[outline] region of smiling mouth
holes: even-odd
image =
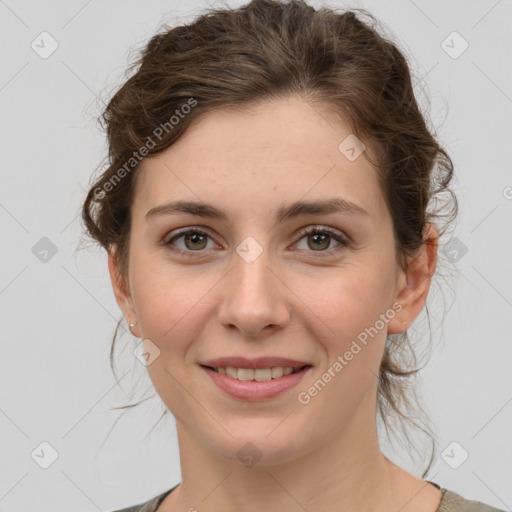
[[[299,368],[285,367],[274,367],[254,369],[227,367],[214,367],[203,365],[200,366],[214,372],[221,374],[234,380],[243,381],[268,381],[282,378],[302,371],[313,366],[311,365],[305,365]]]

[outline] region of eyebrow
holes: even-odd
[[[368,212],[360,206],[352,202],[339,198],[330,198],[332,199],[313,201],[299,201],[280,207],[276,213],[276,222],[280,222],[305,215],[318,215],[334,213],[341,213],[349,215],[362,216],[369,216]],[[156,206],[149,210],[144,216],[146,221],[157,216],[182,213],[203,217],[227,221],[229,216],[227,212],[212,205],[207,204],[203,202],[189,201],[174,201],[168,203]]]

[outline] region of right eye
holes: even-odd
[[[175,252],[189,256],[192,256],[194,252],[202,252],[202,249],[206,248],[208,238],[212,239],[207,233],[197,228],[184,228],[178,232],[164,243],[166,247]],[[180,239],[183,239],[184,248],[175,246],[175,242]]]

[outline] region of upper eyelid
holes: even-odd
[[[172,240],[188,234],[191,232],[199,232],[200,234],[204,234],[208,236],[212,239],[215,239],[208,230],[207,228],[198,227],[194,226],[178,229],[176,233],[169,237],[169,232],[164,238],[164,243],[168,243]]]

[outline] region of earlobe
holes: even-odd
[[[115,250],[108,250],[108,267],[112,285],[116,301],[122,312],[128,324],[136,324],[136,315],[133,306],[132,299],[130,293],[126,291],[125,281],[120,273],[118,263],[116,256]],[[132,334],[136,334],[132,330]]]

